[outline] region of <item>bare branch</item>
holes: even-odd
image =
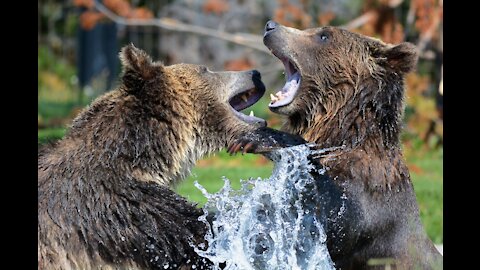
[[[95,8],[111,20],[118,24],[133,26],[156,26],[166,30],[196,34],[213,37],[224,40],[270,54],[269,50],[262,45],[262,37],[258,35],[254,35],[250,34],[246,35],[242,34],[231,34],[196,25],[186,24],[174,19],[166,17],[157,19],[127,19],[116,14],[102,4],[95,0]]]

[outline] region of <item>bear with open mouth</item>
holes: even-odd
[[[38,159],[38,269],[207,269],[212,263],[198,256],[191,245],[205,244],[206,225],[197,219],[204,212],[174,192],[171,188],[187,176],[197,160],[230,144],[239,134],[267,125],[263,119],[238,112],[258,102],[266,90],[257,71],[231,72],[212,72],[202,65],[180,64],[168,66],[155,62],[143,51],[131,45],[123,48],[120,54],[123,71],[121,85],[116,89],[98,98],[87,108],[76,117],[63,139],[40,149]]]
[[[400,139],[404,106],[404,76],[415,68],[418,56],[415,46],[407,42],[396,45],[387,44],[379,40],[335,27],[324,27],[301,30],[283,26],[270,20],[265,26],[264,43],[284,65],[286,82],[282,89],[271,95],[270,110],[285,116],[282,132],[263,127],[245,134],[237,141],[229,146],[229,153],[239,152],[266,153],[272,149],[306,143],[316,143],[315,148],[336,148],[323,156],[312,157],[312,162],[319,169],[327,169],[325,174],[314,173],[318,182],[320,202],[318,216],[327,234],[327,246],[336,269],[373,269],[386,266],[372,266],[372,259],[386,259],[394,269],[443,269],[443,258],[425,232],[420,219],[418,206],[408,170],[402,155]],[[342,206],[345,207],[342,215],[338,214]]]

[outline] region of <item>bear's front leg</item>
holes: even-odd
[[[238,137],[236,141],[235,141],[228,147],[227,152],[232,155],[239,152],[245,153],[249,153],[264,154],[279,148],[283,148],[288,147],[299,145],[307,143],[303,138],[299,136],[266,127],[262,127],[252,131],[247,132]]]

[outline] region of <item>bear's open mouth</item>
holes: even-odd
[[[285,69],[285,76],[286,82],[282,89],[274,95],[270,94],[271,101],[269,105],[270,108],[274,108],[283,106],[287,105],[291,103],[295,97],[298,91],[300,85],[301,79],[301,75],[299,71],[294,62],[287,57],[277,54],[272,51],[273,54],[282,61]]]
[[[255,83],[255,87],[249,89],[243,90],[233,96],[229,99],[229,103],[232,108],[235,115],[243,121],[250,124],[258,124],[262,126],[266,126],[266,121],[263,119],[254,116],[253,111],[251,111],[249,115],[244,114],[239,111],[246,109],[251,106],[257,102],[261,98],[265,92],[265,88],[262,83]]]

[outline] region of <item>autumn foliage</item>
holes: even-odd
[[[253,69],[254,67],[254,63],[247,57],[241,57],[243,58],[234,59],[225,61],[224,65],[224,69],[230,71],[239,71]]]
[[[149,19],[153,18],[153,12],[143,7],[133,8],[129,2],[125,0],[103,0],[103,5],[112,11],[116,14],[127,19]],[[94,11],[95,4],[94,0],[74,0],[74,5],[85,8],[87,9],[80,15],[80,24],[83,29],[87,30],[91,30],[98,23],[103,19],[105,19],[105,15],[95,10]]]
[[[203,11],[206,13],[212,13],[218,15],[220,15],[224,13],[229,10],[229,5],[227,0],[206,0],[202,7]]]

